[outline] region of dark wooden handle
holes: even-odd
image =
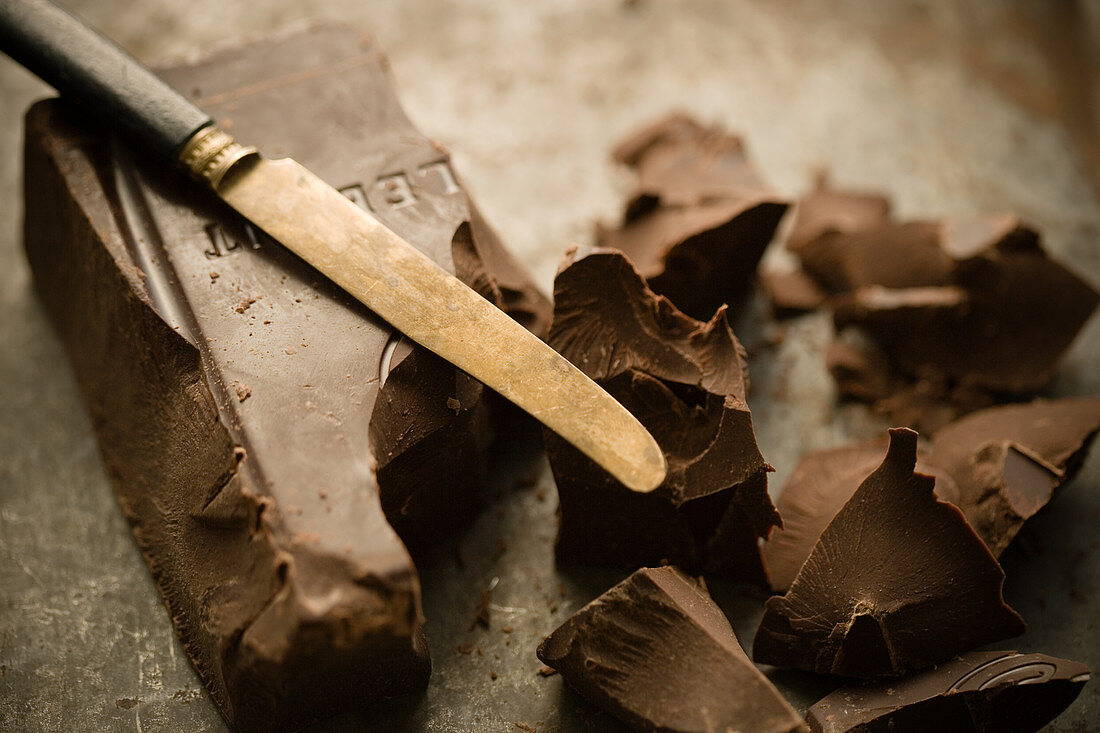
[[[0,49],[58,90],[63,96],[79,103],[86,110],[108,124],[121,126],[124,131],[140,136],[160,155],[174,159],[185,142],[198,130],[212,123],[208,116],[121,48],[64,10],[46,0],[0,0]]]

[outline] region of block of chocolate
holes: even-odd
[[[770,597],[752,648],[756,662],[823,673],[865,678],[896,676],[946,661],[962,652],[1024,632],[1024,621],[1003,600],[1004,572],[955,506],[935,499],[933,478],[914,472],[917,459],[917,433],[904,428],[890,430],[890,443],[883,463],[865,480],[823,532],[784,596]]]
[[[994,555],[998,556],[1011,542],[1026,521],[1045,506],[1059,489],[1075,475],[1082,465],[1100,427],[1100,398],[1074,398],[995,407],[973,413],[943,428],[933,436],[930,460],[950,474],[957,485],[956,495],[940,495],[957,505]]]
[[[48,100],[28,112],[26,146],[26,250],[43,303],[68,348],[117,495],[190,658],[231,726],[245,730],[295,729],[311,721],[426,686],[430,665],[423,633],[419,580],[406,546],[471,516],[478,507],[488,426],[483,388],[446,363],[413,346],[316,272],[174,171],[165,171],[89,123],[79,110]],[[477,214],[443,152],[415,130],[400,108],[379,51],[350,29],[320,25],[225,51],[162,72],[164,77],[210,113],[220,125],[272,153],[298,159],[440,263],[539,331],[548,321],[548,304]]]
[[[747,373],[744,351],[729,326],[723,308],[707,323],[692,319],[675,308],[669,300],[654,293],[624,255],[613,250],[597,249],[583,256],[568,253],[555,280],[555,309],[548,343],[629,409],[655,437],[667,457],[668,473],[665,482],[649,495],[630,491],[576,449],[549,431],[543,432],[560,499],[560,524],[556,550],[560,561],[638,567],[666,562],[760,584],[765,582],[758,544],[780,520],[768,496],[766,474],[773,469],[764,461],[755,440],[751,414],[745,400]]]
[[[1021,654],[1009,651],[969,652],[928,670],[895,680],[839,688],[811,707],[805,716],[813,733],[920,733],[926,731],[949,731],[953,733],[1030,733],[1040,730],[1071,705],[1090,678],[1090,670],[1083,664],[1042,654]]]
[[[888,440],[884,438],[810,452],[803,455],[776,501],[776,507],[783,520],[783,526],[774,530],[762,548],[769,581],[773,590],[781,593],[787,590],[827,526],[850,499],[860,485],[881,463],[888,446]],[[940,498],[956,496],[958,492],[950,475],[930,464],[928,450],[919,445],[916,466],[918,472],[936,476],[935,493]]]
[[[734,730],[764,733],[806,731],[805,723],[744,653],[728,621],[700,581],[696,581],[674,567],[642,568],[573,615],[538,646],[538,658],[554,669],[579,693],[639,731],[705,732]]]
[[[615,160],[634,169],[638,179],[619,228],[597,227],[598,245],[623,251],[635,264],[654,291],[669,298],[683,312],[699,320],[708,320],[722,304],[736,304],[754,279],[756,267],[788,205],[769,190],[749,160],[742,140],[715,127],[707,127],[684,115],[673,115],[641,130],[619,145],[614,154]]]

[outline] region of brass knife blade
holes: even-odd
[[[213,166],[217,155],[209,156],[203,167],[213,188],[228,204],[410,338],[454,364],[519,406],[587,455],[627,487],[638,492],[649,492],[664,482],[666,462],[655,440],[633,415],[584,374],[514,320],[293,159],[268,160],[248,149],[239,149],[241,155]]]

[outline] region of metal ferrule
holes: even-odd
[[[188,169],[194,178],[205,181],[212,187],[216,189],[227,172],[237,163],[247,157],[258,154],[256,148],[239,144],[227,133],[214,125],[208,125],[194,134],[183,147],[178,157],[179,161]]]

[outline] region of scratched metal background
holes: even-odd
[[[816,169],[827,168],[841,184],[887,191],[903,216],[932,216],[1011,208],[1040,225],[1049,249],[1100,286],[1100,47],[1100,2],[775,2],[574,0],[536,3],[271,0],[263,3],[81,0],[66,3],[145,60],[154,61],[310,17],[342,18],[375,35],[391,57],[407,110],[423,132],[447,145],[489,218],[548,290],[558,256],[568,243],[588,240],[593,220],[613,218],[630,181],[608,163],[608,150],[623,134],[674,107],[742,132],[767,179],[787,196],[806,190]],[[114,499],[62,349],[33,295],[19,242],[22,111],[47,89],[14,64],[0,58],[0,532],[0,730],[219,731],[225,728],[184,656]],[[529,443],[514,442],[496,475],[503,486],[539,470],[537,483],[492,506],[462,538],[464,568],[449,549],[422,565],[435,670],[429,691],[319,729],[508,731],[521,721],[540,730],[619,730],[616,723],[563,688],[561,678],[537,676],[536,642],[571,612],[622,577],[618,572],[555,569],[551,553],[555,502],[551,478]],[[1100,459],[1094,456],[1081,476],[1005,557],[1008,599],[1032,625],[1027,635],[1004,646],[1080,659],[1100,670],[1100,635],[1093,626],[1100,610]],[[772,487],[780,486],[803,450],[876,434],[883,426],[858,406],[837,406],[820,356],[831,329],[823,315],[797,319],[774,347],[758,303],[739,319],[738,332],[752,353],[752,405],[763,453],[777,468]],[[1100,394],[1100,318],[1093,319],[1047,392],[1052,395]],[[747,643],[759,617],[761,600],[720,584],[713,589]],[[1100,721],[1100,683],[1093,682],[1051,731],[1089,731]],[[789,672],[773,677],[802,709],[829,685]],[[496,578],[491,630],[468,629],[480,590]],[[454,651],[464,641],[480,646],[482,655]]]

